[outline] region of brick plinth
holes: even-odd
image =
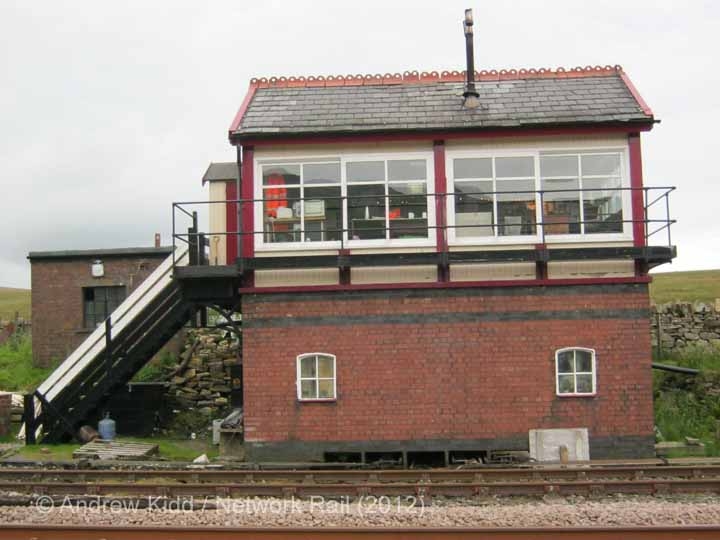
[[[648,315],[648,290],[645,284],[576,286],[433,290],[370,291],[251,295],[243,298],[243,340],[245,425],[246,441],[253,457],[259,459],[273,454],[262,449],[321,448],[325,451],[360,450],[401,442],[408,445],[434,441],[449,450],[462,440],[487,447],[494,441],[526,441],[529,428],[589,428],[592,458],[615,454],[647,455],[651,450],[653,427],[651,361]],[[597,356],[597,395],[590,397],[557,397],[555,387],[555,350],[575,346],[595,349]],[[312,352],[330,353],[337,356],[337,400],[332,402],[300,403],[296,396],[296,356]]]

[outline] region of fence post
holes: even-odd
[[[23,419],[25,427],[25,439],[26,445],[36,445],[36,432],[37,424],[35,414],[35,409],[34,394],[25,394],[23,397]]]

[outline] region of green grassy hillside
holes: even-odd
[[[0,287],[0,320],[13,320],[17,311],[23,319],[30,320],[31,291],[27,289],[21,289]]]
[[[682,301],[714,303],[715,299],[720,298],[720,270],[704,270],[700,271],[674,272],[653,274],[653,282],[650,287],[651,298],[658,304],[676,301]]]

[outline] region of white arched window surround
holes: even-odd
[[[296,366],[297,374],[297,398],[301,401],[335,401],[337,396],[336,355],[320,352],[306,353],[297,356]]]
[[[583,347],[567,347],[556,350],[555,354],[556,384],[556,394],[561,397],[584,396],[594,396],[597,392],[597,373],[596,350]]]

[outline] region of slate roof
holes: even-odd
[[[238,166],[236,162],[211,162],[202,179],[203,186],[206,182],[219,181],[238,180]]]
[[[482,106],[474,110],[463,107],[464,75],[460,73],[414,80],[396,75],[384,80],[373,77],[327,78],[252,80],[249,96],[230,130],[231,139],[258,136],[371,132],[383,132],[531,127],[551,125],[641,123],[653,123],[653,116],[619,66],[602,68],[579,68],[569,71],[535,70],[492,76],[498,72],[480,72],[476,86]]]

